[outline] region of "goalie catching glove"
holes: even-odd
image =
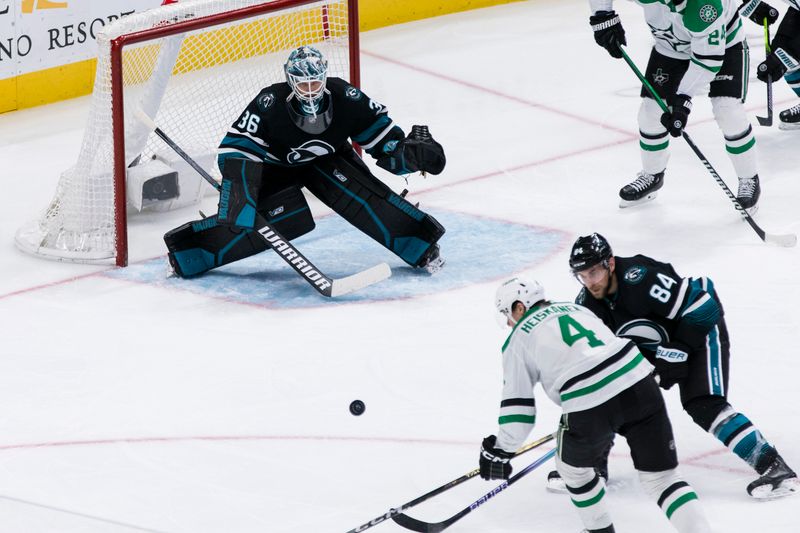
[[[445,167],[446,160],[443,148],[438,142],[434,140],[429,131],[428,126],[414,125],[406,138],[398,142],[386,156],[378,159],[377,165],[395,174],[408,173],[420,171],[436,175],[441,173]]]
[[[509,461],[514,455],[496,447],[496,435],[491,435],[482,440],[481,450],[479,459],[480,475],[484,480],[503,479],[508,479],[512,471],[512,466]]]

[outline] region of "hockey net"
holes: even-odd
[[[125,17],[108,26],[97,36],[98,63],[89,117],[76,164],[62,173],[53,199],[42,216],[19,229],[14,240],[20,249],[47,258],[79,262],[114,262],[122,267],[127,264],[127,213],[139,211],[163,211],[197,202],[211,188],[136,118],[134,112],[140,108],[211,174],[217,176],[216,147],[249,101],[265,86],[284,80],[283,65],[290,51],[300,45],[315,45],[329,61],[329,76],[339,76],[358,86],[357,0],[186,0]]]

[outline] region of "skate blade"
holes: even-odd
[[[432,261],[428,264],[422,268],[430,275],[435,275],[443,269],[445,264],[445,260],[440,257]]]
[[[745,210],[751,217],[755,215],[758,211],[759,207],[759,204],[757,204],[752,207]]]
[[[780,122],[778,128],[785,131],[796,130],[800,129],[800,123],[794,123],[792,124],[788,123]]]
[[[545,489],[549,492],[556,494],[567,494],[568,492],[566,485],[562,478],[556,479],[548,479],[546,483]]]
[[[621,208],[626,208],[635,206],[643,204],[653,200],[657,197],[658,193],[659,192],[655,191],[638,200],[627,200],[621,199],[619,206]]]
[[[777,487],[773,488],[769,485],[764,485],[753,490],[751,496],[758,501],[769,501],[797,494],[800,490],[800,481],[796,478],[785,480]]]

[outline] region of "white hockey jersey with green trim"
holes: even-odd
[[[738,10],[738,0],[631,0],[643,7],[646,21],[655,40],[655,49],[661,54],[672,58],[690,60],[689,68],[682,79],[677,92],[693,97],[703,91],[721,69],[726,49],[743,41],[745,36]],[[613,10],[613,0],[589,0],[592,12]]]
[[[653,367],[641,354],[633,342],[615,336],[596,315],[584,307],[573,303],[550,303],[532,308],[520,319],[503,347],[503,371],[504,383],[500,411],[497,445],[505,451],[516,451],[522,444],[535,424],[536,409],[533,388],[540,383],[548,397],[567,413],[589,409],[599,405],[651,374]]]

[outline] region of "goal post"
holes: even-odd
[[[358,0],[185,0],[121,18],[98,34],[98,63],[89,116],[77,162],[62,173],[53,199],[41,217],[20,228],[14,238],[18,248],[41,257],[75,262],[128,264],[128,217],[140,211],[165,211],[198,203],[211,188],[134,117],[137,108],[155,119],[207,171],[217,177],[216,148],[234,120],[263,87],[285,80],[282,67],[290,51],[301,45],[317,46],[328,59],[330,76],[341,77],[359,86]]]

